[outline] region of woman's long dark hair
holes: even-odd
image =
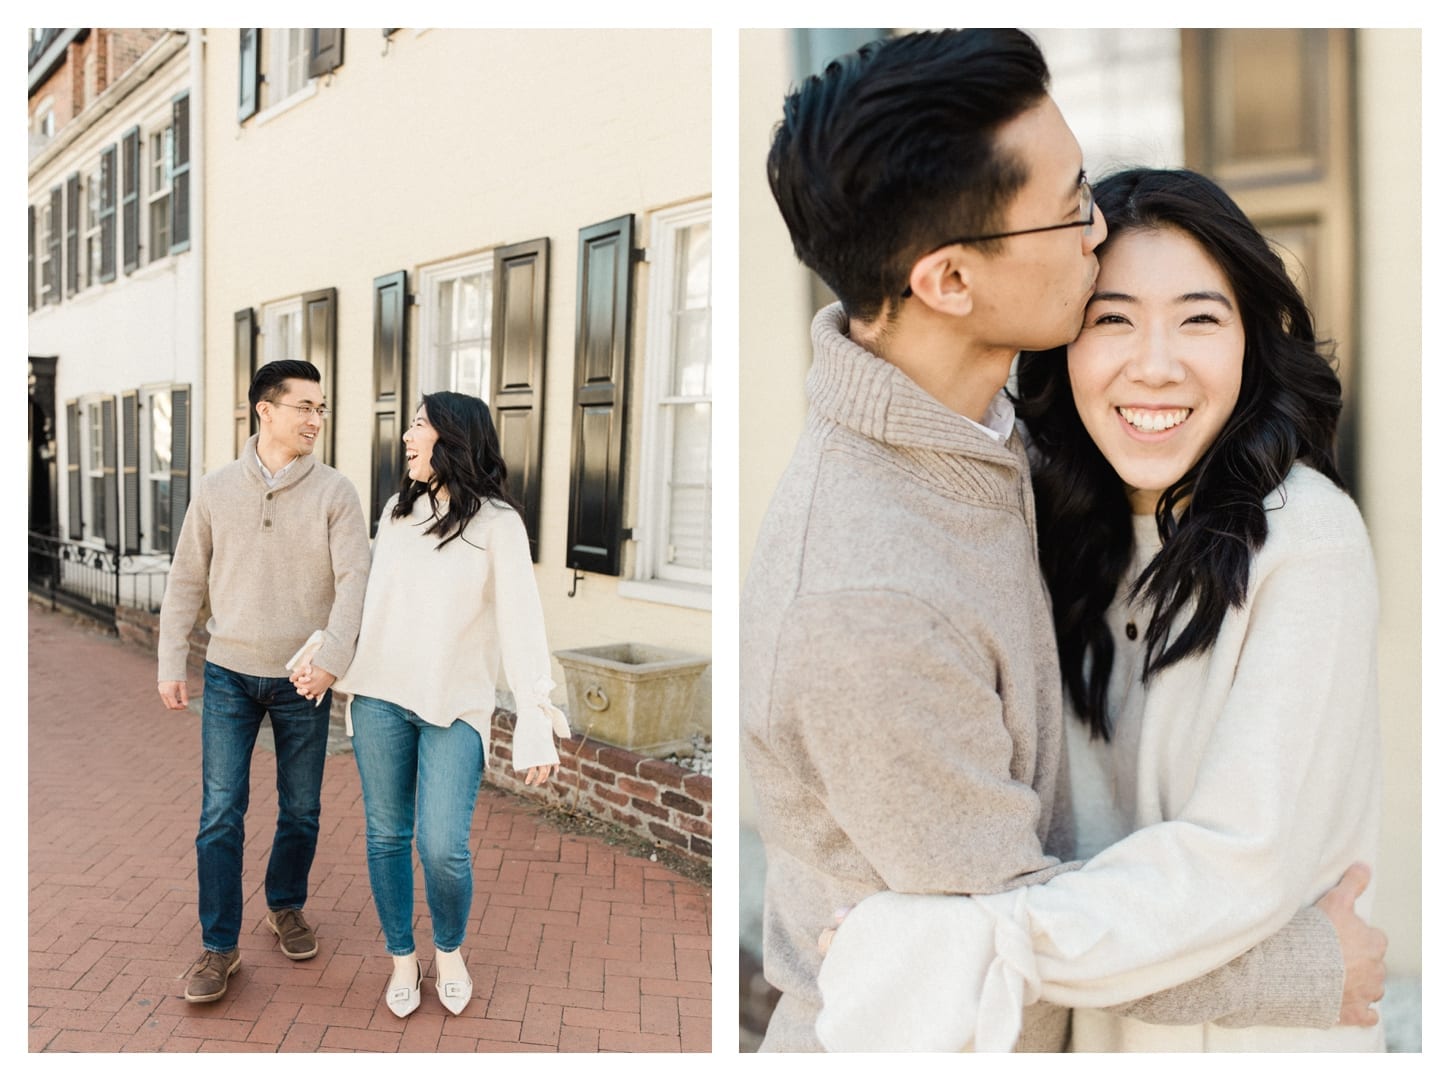
[[[523,514],[521,506],[508,491],[507,472],[488,405],[479,398],[449,391],[424,394],[422,404],[429,422],[437,434],[431,457],[433,476],[426,482],[413,481],[404,472],[392,516],[396,519],[409,516],[417,499],[426,494],[435,518],[424,534],[440,536],[439,549],[454,539],[461,537],[468,523],[488,500],[504,504]],[[448,507],[440,516],[438,493],[445,488],[448,494]]]
[[[1301,459],[1343,488],[1334,460],[1334,441],[1342,400],[1330,343],[1316,341],[1311,314],[1278,254],[1226,193],[1204,176],[1181,170],[1128,169],[1093,186],[1110,232],[1101,254],[1122,234],[1141,229],[1175,228],[1195,240],[1229,279],[1244,323],[1245,349],[1240,396],[1222,431],[1188,472],[1163,492],[1154,512],[1163,548],[1132,585],[1133,596],[1151,600],[1143,679],[1212,646],[1226,612],[1246,599],[1250,562],[1268,535],[1264,501]],[[1132,559],[1131,511],[1122,481],[1090,438],[1073,403],[1065,347],[1020,355],[1016,407],[1030,434],[1041,565],[1049,588],[1066,690],[1074,710],[1097,735],[1110,736],[1106,699],[1114,649],[1105,614]],[[1187,616],[1180,631],[1169,641],[1179,615]]]

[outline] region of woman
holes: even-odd
[[[564,716],[551,702],[550,658],[525,527],[506,486],[506,472],[488,407],[477,398],[450,392],[426,394],[405,436],[406,474],[380,519],[356,653],[338,688],[349,693],[348,724],[364,794],[369,880],[393,969],[384,997],[389,1010],[401,1018],[419,1008],[421,972],[414,945],[412,847],[415,823],[435,947],[436,991],[445,1008],[458,1015],[470,1001],[473,986],[461,951],[472,898],[471,821],[481,777],[500,666],[515,696],[517,720],[513,735],[513,765],[531,786],[544,784],[559,763],[552,737],[570,734]],[[298,689],[306,692],[305,669]]]
[[[972,973],[960,1001],[922,1005],[968,1015],[953,1047],[1017,1031],[1001,1021],[1035,996],[1074,1007],[1074,1050],[1274,1050],[1383,1049],[1381,1029],[1156,1025],[1098,1009],[1192,980],[1268,937],[1301,906],[1310,905],[1354,862],[1374,862],[1381,795],[1375,676],[1377,599],[1372,558],[1364,525],[1334,466],[1333,443],[1341,402],[1338,379],[1316,343],[1310,313],[1278,257],[1226,193],[1196,173],[1137,169],[1110,176],[1094,192],[1110,229],[1079,338],[1067,348],[1020,357],[1019,410],[1032,446],[1042,565],[1052,598],[1069,714],[1069,756],[1080,851],[1090,862],[1045,884],[987,898],[906,899],[895,911],[878,894],[853,911],[833,944],[821,982],[871,978],[868,952],[915,948],[921,964]],[[848,928],[869,905],[875,910],[855,938],[845,954]],[[965,959],[943,949],[959,935],[974,945]],[[855,1019],[838,1013],[822,1024],[836,1030]]]

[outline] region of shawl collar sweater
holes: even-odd
[[[763,1046],[769,1050],[820,1050],[813,1026],[819,1007],[817,937],[836,911],[882,889],[928,894],[994,892],[1051,877],[1070,842],[1061,759],[1061,710],[1057,660],[1045,588],[1040,578],[1026,456],[1017,434],[1000,444],[927,394],[895,367],[849,341],[839,305],[820,312],[812,326],[815,359],[807,380],[808,424],[766,514],[741,600],[743,753],[752,778],[767,855],[764,940],[766,977],[783,992]]]
[[[209,602],[207,660],[232,671],[263,677],[287,677],[286,663],[314,630],[323,629],[324,640],[312,663],[335,675],[349,668],[358,632],[369,564],[367,529],[356,489],[342,473],[308,455],[297,460],[269,487],[256,455],[258,436],[253,434],[239,458],[203,476],[183,521],[162,605],[158,637],[158,681],[185,680],[189,634],[204,601]]]

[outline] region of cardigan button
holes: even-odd
[[[1135,622],[1129,621],[1126,626],[1126,635],[1129,640],[1132,641],[1136,640],[1138,636],[1138,629]]]
[[[273,524],[270,519],[264,519],[263,523],[264,527],[269,527]]]

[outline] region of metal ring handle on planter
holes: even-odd
[[[596,684],[591,686],[585,690],[583,697],[585,705],[590,709],[597,712],[602,712],[609,708],[609,699],[603,688]]]

